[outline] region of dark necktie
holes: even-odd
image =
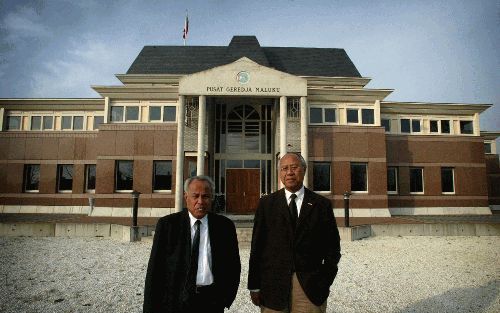
[[[295,198],[296,200],[297,196],[296,194],[291,194],[290,199],[291,199],[290,201],[289,208],[292,219],[292,223],[294,227],[297,223],[298,216],[298,212],[296,203]]]
[[[187,282],[188,289],[189,293],[194,291],[196,286],[196,280],[198,265],[199,252],[200,236],[200,227],[201,221],[197,220],[195,223],[195,234],[192,243],[190,263]]]

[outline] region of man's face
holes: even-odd
[[[305,173],[305,170],[302,166],[298,157],[298,156],[291,154],[287,154],[281,159],[279,171],[280,180],[288,191],[292,192],[296,192],[302,187]]]
[[[210,209],[212,204],[212,197],[209,184],[208,182],[199,180],[193,180],[188,187],[188,191],[184,193],[188,211],[192,214],[195,218],[200,219],[204,217]]]

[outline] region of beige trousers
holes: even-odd
[[[268,308],[261,306],[261,313],[326,313],[327,301],[325,301],[321,306],[317,306],[312,303],[307,297],[299,283],[295,272],[292,277],[292,285],[290,301],[290,307],[282,311],[278,311]]]

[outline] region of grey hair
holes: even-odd
[[[304,158],[303,157],[300,153],[292,152],[288,152],[280,158],[278,162],[278,167],[281,168],[281,161],[284,157],[288,155],[292,155],[296,156],[299,160],[301,164],[305,171],[307,168],[307,164]]]
[[[215,184],[213,180],[209,176],[201,175],[197,175],[199,176],[194,176],[189,178],[185,180],[184,185],[184,192],[188,192],[189,185],[194,181],[203,181],[208,183],[210,188],[211,197],[213,198],[215,194]]]

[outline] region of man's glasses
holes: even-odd
[[[286,173],[290,170],[291,172],[295,172],[301,167],[298,165],[290,165],[288,166],[284,166],[280,168],[280,171],[284,173]]]

